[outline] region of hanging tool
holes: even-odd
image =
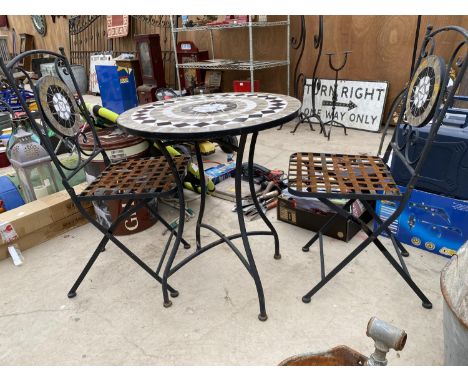
[[[278,199],[276,198],[263,205],[261,206],[262,208],[263,213],[265,214],[267,211],[277,207],[278,201]],[[250,221],[256,220],[260,215],[259,214],[258,210],[254,210],[256,211],[250,215]]]

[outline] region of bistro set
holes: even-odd
[[[69,299],[75,297],[79,286],[108,243],[112,242],[151,276],[162,285],[164,307],[169,307],[180,292],[169,282],[171,276],[197,257],[221,244],[226,244],[239,259],[254,280],[259,302],[259,320],[264,321],[268,319],[262,283],[250,244],[251,236],[271,236],[274,241],[274,259],[281,259],[278,233],[263,211],[255,192],[254,175],[255,148],[259,132],[279,126],[295,119],[300,112],[301,102],[294,97],[268,93],[219,93],[172,98],[142,105],[122,113],[117,120],[117,125],[128,133],[154,142],[163,155],[152,157],[112,162],[101,145],[96,129],[65,54],[41,50],[35,50],[20,54],[7,64],[0,60],[1,69],[19,98],[32,126],[59,172],[63,185],[81,214],[103,234],[102,239],[68,294]],[[396,129],[390,148],[412,173],[405,192],[397,187],[387,166],[388,156],[335,154],[327,153],[292,153],[289,164],[288,191],[295,196],[317,198],[334,212],[329,220],[303,248],[305,252],[318,239],[322,280],[303,297],[303,302],[308,303],[312,296],[370,244],[374,244],[421,300],[424,308],[431,308],[432,304],[412,279],[403,259],[410,254],[388,228],[401,212],[410,195],[433,140],[464,74],[468,59],[464,62],[448,93],[440,91],[447,88],[450,65],[441,65],[440,60],[427,58],[426,47],[443,30],[433,31],[428,29],[410,85],[403,97],[398,123],[406,126],[402,137]],[[237,209],[238,233],[224,233],[203,220],[207,201],[203,161],[198,142],[219,139],[228,136],[240,136],[236,159],[235,184],[235,198]],[[163,247],[158,266],[154,269],[138,257],[114,235],[115,226],[144,206],[172,233]],[[171,154],[167,147],[177,143],[192,143],[200,175],[201,199],[195,230],[196,243],[192,253],[181,260],[176,259],[181,242],[187,250],[191,245],[183,238],[185,206],[183,183],[189,161],[188,156]],[[76,89],[75,95],[59,77],[45,76],[34,82],[28,78],[39,108],[39,115],[33,115],[22,98],[14,77],[17,62],[33,54],[43,54],[56,58],[57,63],[66,68]],[[357,223],[367,237],[330,272],[326,274],[323,245],[323,233],[338,215]],[[247,174],[251,198],[268,230],[248,231],[242,211],[242,183],[244,152],[247,148]],[[85,203],[119,200],[125,205],[109,227],[104,225],[85,208]],[[106,169],[80,193],[76,193],[70,181],[97,156],[103,157]],[[167,196],[177,197],[179,206],[179,224],[175,230],[159,214],[152,201]],[[50,128],[78,153],[79,161],[71,168],[60,160],[47,133]],[[413,87],[417,86],[425,67],[434,72],[433,85],[427,92],[424,111],[414,107]],[[426,123],[430,118],[433,122],[430,135],[416,160],[408,157],[407,145],[411,145],[418,127]],[[401,205],[385,222],[376,215],[371,203],[376,200],[390,201]],[[361,201],[376,223],[375,231],[349,211],[348,207],[356,200]],[[94,138],[94,147],[83,149],[80,145],[84,138],[83,121]],[[388,234],[397,256],[393,257],[378,237],[384,231]],[[209,243],[202,242],[201,230],[208,230],[219,238]],[[332,199],[346,199],[345,205],[337,206]]]

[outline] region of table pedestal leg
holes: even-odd
[[[171,268],[179,247],[182,237],[185,219],[185,202],[183,189],[183,185],[175,164],[171,156],[162,142],[158,140],[156,143],[166,159],[172,171],[177,189],[179,204],[179,221],[176,238],[170,254],[167,261],[162,279],[162,285],[164,304],[163,302],[164,307],[169,307],[173,304],[169,298],[167,286]],[[177,295],[170,294],[173,297],[177,297]]]
[[[201,238],[200,231],[204,213],[205,209],[206,191],[206,186],[202,156],[198,142],[195,142],[195,149],[198,167],[200,179],[200,192],[201,190],[200,205],[199,212],[197,220],[196,229],[196,247],[198,251],[201,247]]]
[[[256,195],[255,190],[253,179],[253,171],[254,157],[256,141],[258,136],[258,132],[252,133],[252,136],[249,150],[248,167],[248,177],[251,196],[258,213],[264,222],[268,227],[272,233],[274,240],[275,247],[274,258],[280,260],[281,256],[279,249],[279,240],[278,235],[272,223],[268,219],[262,209],[259,203]]]
[[[201,194],[200,209],[196,226],[196,236],[197,248],[194,254],[186,258],[174,267],[172,265],[182,236],[184,217],[184,208],[185,206],[183,192],[179,191],[180,221],[177,233],[177,239],[167,262],[163,277],[163,294],[165,284],[167,287],[167,278],[200,254],[222,242],[227,243],[242,262],[254,280],[257,291],[259,301],[260,313],[257,317],[262,321],[267,320],[264,294],[262,284],[256,266],[248,238],[249,235],[273,235],[275,242],[275,258],[280,258],[278,234],[261,209],[257,198],[255,192],[253,180],[253,162],[255,145],[258,133],[254,133],[250,144],[248,165],[249,173],[249,185],[253,200],[263,220],[268,226],[270,230],[269,232],[256,231],[247,233],[242,208],[237,208],[238,221],[239,223],[240,234],[225,236],[213,227],[203,223],[206,195],[206,184],[204,174],[204,168],[201,153],[198,144],[195,144],[195,149],[200,177],[200,190]],[[246,143],[247,135],[242,134],[237,155],[235,183],[236,205],[241,207],[242,203],[242,194],[241,190],[242,182],[242,173],[243,155]],[[210,230],[220,236],[220,241],[209,244],[204,247],[201,246],[201,228],[205,228]],[[177,188],[182,191],[182,184],[172,159],[163,145],[159,141],[158,144],[169,163],[176,179]],[[247,259],[245,259],[231,241],[236,238],[242,238],[244,248]],[[165,302],[164,306],[170,306],[172,302],[164,295]]]
[[[260,308],[259,320],[264,321],[268,319],[266,312],[264,294],[262,284],[258,273],[253,255],[250,246],[245,225],[244,217],[242,207],[242,194],[241,190],[242,180],[242,162],[247,136],[246,134],[242,134],[240,139],[239,148],[237,153],[235,182],[236,204],[237,206],[236,211],[238,216],[239,226],[244,247],[251,271],[251,275],[253,278],[256,286]],[[251,184],[251,191],[253,187],[253,175],[252,171],[249,171],[249,181]],[[249,158],[249,168],[252,165],[251,160],[253,160],[253,149],[252,151],[252,158]],[[256,199],[254,191],[252,195],[254,200]],[[267,221],[266,217],[262,217],[263,219]]]

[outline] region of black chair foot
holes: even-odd
[[[409,252],[405,251],[401,251],[401,255],[404,257],[409,257]]]
[[[67,296],[69,297],[67,298],[71,298],[69,299],[76,297],[77,293],[74,291],[69,291],[71,292],[68,292]]]
[[[191,245],[187,243],[188,244],[184,244],[184,249],[190,249],[191,247]]]
[[[171,292],[170,295],[171,297],[176,298],[179,296],[179,292],[177,291],[173,291],[175,292]]]
[[[265,322],[268,318],[267,314],[265,313],[266,314],[261,314],[261,313],[258,315],[258,319],[263,322],[264,320]]]
[[[312,298],[308,297],[305,296],[303,297],[302,298],[303,303],[310,303],[311,299]]]
[[[172,301],[169,300],[169,301],[163,303],[163,306],[166,308],[168,308],[172,306]]]
[[[281,259],[281,254],[279,253],[275,253],[274,255],[274,259],[278,260]]]
[[[423,302],[422,305],[425,309],[432,309],[432,303],[428,302]]]
[[[303,248],[302,246],[302,251],[305,252],[309,252],[309,247],[305,246]]]

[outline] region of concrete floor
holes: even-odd
[[[420,301],[375,247],[369,247],[334,279],[313,297],[310,304],[301,303],[301,296],[320,279],[318,249],[315,245],[307,255],[299,249],[312,236],[310,232],[276,220],[275,210],[267,213],[280,235],[282,260],[273,260],[273,238],[257,237],[250,240],[264,288],[269,318],[265,323],[257,320],[258,304],[254,283],[238,260],[224,245],[204,254],[174,275],[170,282],[181,292],[169,310],[162,307],[161,287],[113,245],[109,245],[81,286],[75,299],[68,300],[67,292],[100,239],[98,232],[88,224],[25,252],[25,264],[15,268],[10,260],[0,261],[0,365],[275,365],[285,358],[298,353],[325,350],[343,343],[367,355],[373,350],[372,340],[364,335],[369,317],[376,316],[406,330],[409,336],[406,347],[401,353],[391,352],[389,358],[391,365],[441,365],[443,358],[442,297],[439,286],[439,273],[448,260],[411,247],[407,264],[413,278],[433,302],[433,310],[423,310]],[[339,129],[335,129],[330,142],[304,126],[295,135],[289,134],[292,127],[290,123],[280,131],[270,130],[260,134],[255,161],[268,167],[286,169],[290,153],[297,150],[360,153],[376,153],[379,138],[378,134],[350,130],[346,138]],[[122,240],[151,265],[156,264],[164,241],[161,225],[157,224],[152,228]],[[231,211],[232,203],[209,197],[205,219],[225,232],[236,231],[236,217]],[[365,237],[361,232],[348,244],[325,237],[327,269],[331,268]],[[194,244],[194,219],[187,224],[185,237]],[[175,217],[175,210],[166,207],[161,210],[168,219]],[[263,222],[258,220],[247,223],[249,229],[262,228]],[[204,232],[203,238],[207,243],[213,236]],[[225,155],[217,153],[215,158],[223,160]],[[190,207],[198,210],[198,199]],[[178,255],[182,257],[188,252],[182,249]],[[388,239],[381,239],[390,247]]]

